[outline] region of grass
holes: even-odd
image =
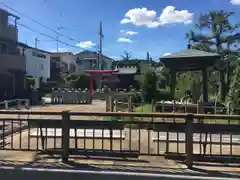
[[[240,124],[240,120],[233,120],[217,119],[204,119],[204,123],[215,124]],[[148,117],[146,118],[133,118],[136,120],[144,120],[159,121],[176,122],[178,123],[185,122],[185,119],[177,118],[156,118]],[[142,113],[150,113],[154,112],[151,104],[145,104],[140,106],[135,109],[135,112]]]
[[[149,113],[153,112],[153,109],[151,104],[144,104],[146,105],[142,105],[136,108],[135,111],[135,112],[142,113]]]

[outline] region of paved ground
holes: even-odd
[[[207,138],[207,142],[221,142],[219,141],[230,143],[230,140],[231,138],[233,143],[237,143],[238,142],[240,146],[240,135],[232,135],[232,139],[231,136],[227,134],[223,134],[222,136],[219,134],[211,134],[211,137],[208,133]],[[178,136],[177,133],[169,133],[169,139],[172,140],[177,140],[177,139],[182,141],[184,140],[185,142],[185,133],[178,133]],[[154,136],[153,139],[154,140],[166,140],[167,138],[167,132],[160,132],[159,135],[159,139],[156,132]],[[205,141],[205,133],[201,134],[199,133],[194,133],[193,140],[196,141],[201,141],[199,140]]]
[[[186,173],[187,171],[184,165],[175,162],[170,160],[166,160],[163,156],[156,157],[142,156],[136,159],[130,159],[126,158],[122,159],[112,159],[97,157],[99,158],[87,157],[72,157],[71,162],[71,168],[87,168],[91,170],[96,168],[102,170],[108,169],[112,170],[131,171],[138,171],[155,172],[170,171],[174,174],[181,173],[179,174]],[[0,165],[4,164],[13,165],[20,164],[29,165],[33,165],[37,163],[41,165],[59,166],[63,166],[61,164],[59,165],[59,159],[51,158],[41,155],[37,152],[24,152],[10,151],[0,150]],[[35,107],[31,109],[37,110],[60,111],[64,110],[79,111],[105,111],[105,103],[100,101],[94,101],[92,105],[63,105],[40,107]],[[206,174],[210,172],[229,174],[231,172],[240,172],[240,167],[236,165],[229,165],[229,163],[227,168],[226,165],[211,165],[211,168],[201,165],[197,165],[198,169],[192,172],[202,173]],[[153,142],[147,131],[144,130],[140,132],[141,136],[140,147],[142,152],[156,152],[158,144]],[[137,150],[139,147],[139,140],[138,142],[139,132],[137,131],[131,131],[131,142],[129,145],[129,139],[130,135],[129,129],[125,129],[125,142],[121,145],[128,150],[130,145],[132,150]],[[21,135],[22,140],[21,144],[22,148],[28,148],[28,131],[25,131],[20,134],[15,134],[13,141],[14,146],[19,147],[20,143],[19,140]],[[83,146],[83,140],[79,140],[77,144],[80,148],[86,146],[91,148],[93,146],[101,148],[103,142],[99,141],[87,140]],[[37,144],[37,139],[31,139],[30,148],[36,149]],[[104,141],[104,148],[109,149],[110,144],[109,140]],[[114,141],[114,149],[119,149],[119,141]],[[40,117],[46,119],[51,118],[61,118],[56,116],[42,116]],[[162,153],[165,149],[165,144],[161,144],[159,148]],[[48,146],[52,146],[53,140],[49,139],[47,142]],[[70,145],[74,147],[75,146],[75,142],[71,140]],[[184,150],[184,145],[181,145],[177,148]],[[176,150],[176,145],[171,145],[172,149]],[[4,117],[0,116],[1,118],[8,117],[12,117],[14,116],[5,115]],[[61,142],[59,141],[55,143],[60,146]],[[22,117],[28,118],[32,116],[28,117],[24,116]],[[148,142],[150,146],[148,149]]]

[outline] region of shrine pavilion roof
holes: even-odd
[[[213,53],[202,51],[192,49],[188,49],[183,51],[170,54],[170,55],[160,57],[160,61],[168,68],[174,69],[180,71],[184,71],[199,70],[206,67],[214,66],[215,63],[219,60],[220,60],[220,55],[216,53]]]

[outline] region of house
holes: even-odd
[[[134,88],[140,88],[140,86],[139,82],[141,79],[142,74],[147,70],[150,65],[152,66],[150,67],[157,67],[158,65],[158,63],[154,61],[150,61],[139,59],[133,59],[129,60],[124,60],[114,61],[113,63],[113,67],[118,69],[120,71],[116,73],[115,74],[118,79],[118,83],[117,81],[114,86],[121,89],[127,89],[131,86]]]
[[[52,59],[56,59],[57,61],[61,62],[60,65],[61,66],[63,70],[72,72],[76,72],[76,62],[74,58],[74,56],[72,52],[53,52],[55,53],[51,53],[51,55]]]
[[[41,50],[36,48],[31,47],[24,44],[21,44],[20,43],[19,48],[24,54],[26,61],[26,73],[28,76],[32,76],[35,80],[36,89],[37,88],[39,88],[40,84],[40,78],[43,82],[47,82],[47,81],[50,77],[50,61],[51,53],[46,51]]]
[[[95,68],[100,68],[99,55],[99,53],[91,51],[86,50],[86,51],[81,52],[74,55],[75,60],[78,67],[78,72],[82,72],[86,70],[89,70]],[[104,55],[102,55],[102,65],[103,69],[111,69],[112,65],[113,59],[110,58]]]
[[[55,81],[55,82],[60,80],[61,78],[61,74],[64,73],[73,73],[77,71],[77,67],[75,58],[74,57],[73,53],[69,52],[53,52],[55,53],[51,53],[50,62],[50,81]]]
[[[18,17],[12,14],[7,12],[6,10],[0,9],[0,83],[1,81],[0,90],[0,101],[4,100],[5,99],[10,99],[16,97],[22,97],[24,94],[24,77],[26,70],[26,63],[25,58],[21,51],[18,48],[19,43],[18,42],[18,32],[17,23]],[[10,17],[14,22],[9,22]]]
[[[110,58],[104,55],[102,55],[102,63],[99,62],[100,58],[99,53],[87,50],[84,51],[76,54],[75,53],[74,57],[76,61],[77,67],[77,72],[84,72],[87,70],[96,69],[100,69],[107,70],[112,69],[112,65],[113,59]],[[98,89],[102,87],[102,77],[100,76],[98,77],[94,77],[94,86],[98,88]]]

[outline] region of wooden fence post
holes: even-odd
[[[70,118],[69,111],[63,111],[62,114],[62,160],[63,162],[67,162],[68,161],[69,147],[69,129],[70,131],[69,124]]]
[[[21,100],[19,99],[17,99],[17,109],[20,110],[21,108]]]
[[[114,100],[114,112],[117,112],[117,102],[118,104],[116,97]]]
[[[109,96],[107,95],[105,95],[106,108],[106,112],[110,111],[109,110]]]
[[[113,104],[114,100],[113,102],[113,97],[111,96],[109,96],[109,111],[112,112],[113,112],[114,108]]]
[[[128,101],[128,112],[133,112],[132,98],[132,96],[129,96]]]
[[[6,100],[4,101],[5,105],[5,109],[8,109],[9,108],[8,103],[8,101]]]
[[[187,114],[186,117],[185,122],[186,120],[186,166],[190,169],[192,168],[193,162],[193,114]]]

